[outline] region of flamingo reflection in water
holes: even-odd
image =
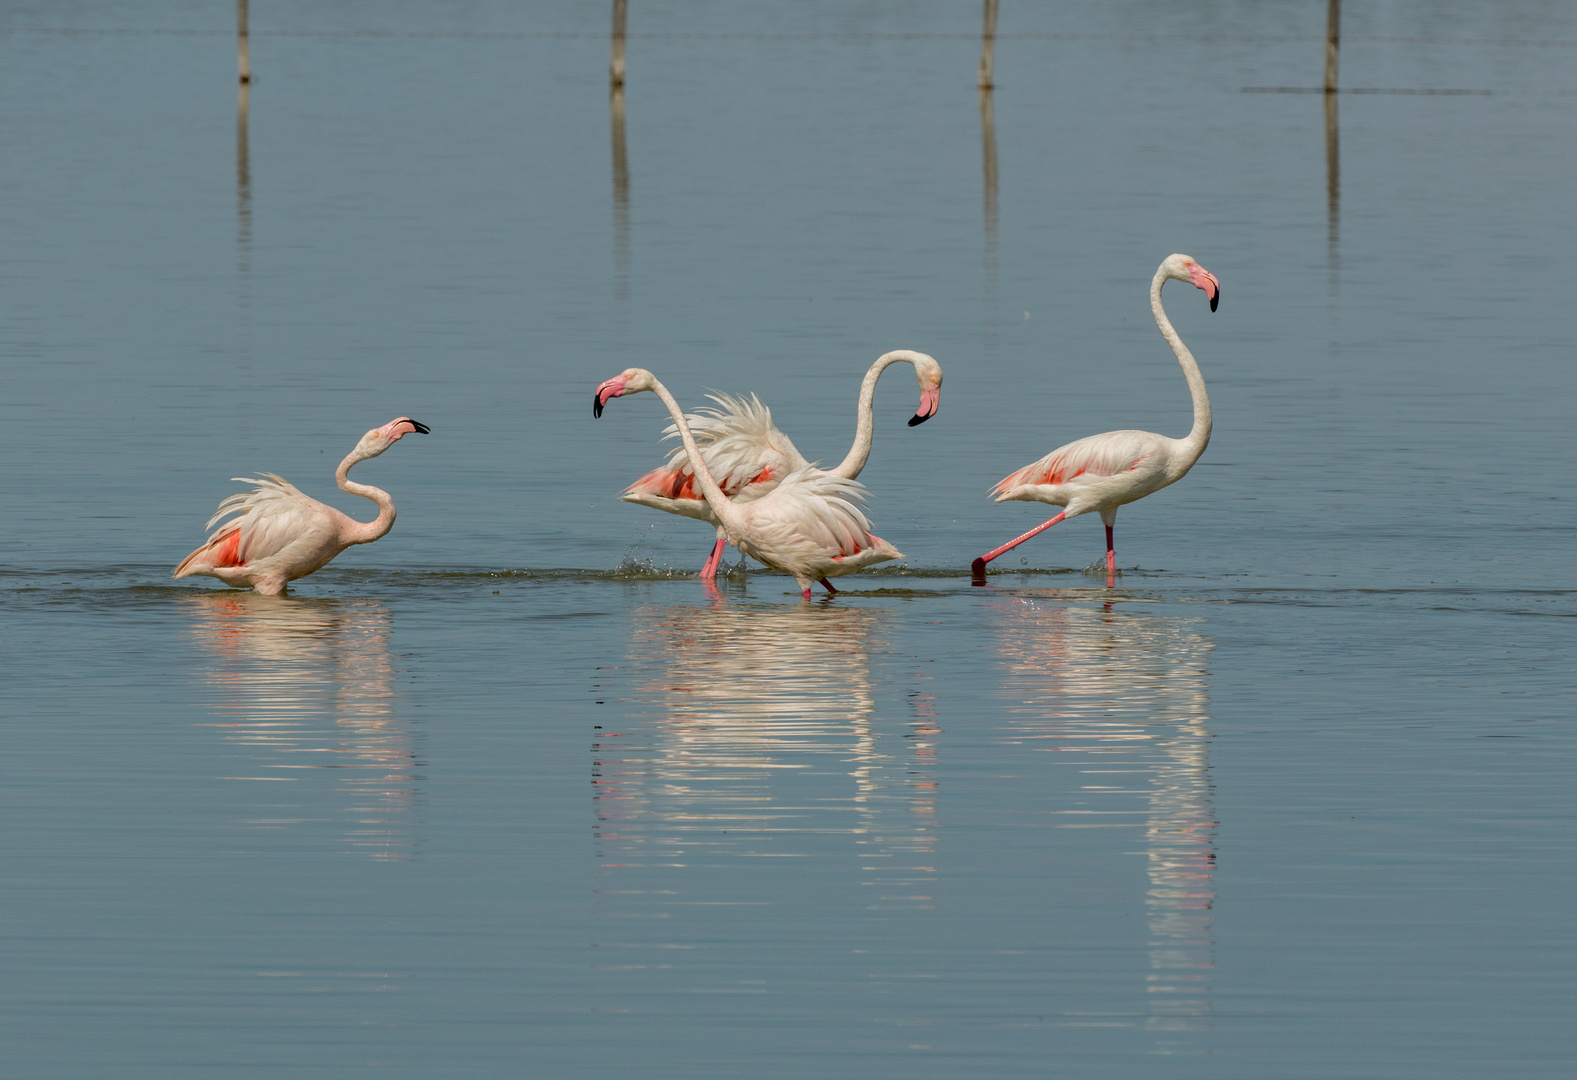
[[[935,756],[938,727],[922,693],[906,728],[878,731],[870,653],[888,613],[823,605],[785,608],[726,602],[719,597],[710,604],[637,608],[630,663],[636,701],[627,703],[631,730],[608,734],[598,748],[594,786],[600,852],[611,866],[636,867],[714,864],[730,857],[800,858],[825,852],[827,834],[851,835],[870,907],[930,908],[935,856]]]
[[[396,713],[395,672],[388,642],[393,620],[387,607],[377,600],[284,600],[244,592],[202,593],[182,597],[192,607],[192,634],[213,656],[206,675],[215,727],[246,761],[233,779],[260,782],[268,789],[258,796],[272,808],[267,816],[248,821],[260,829],[286,829],[324,816],[310,805],[322,796],[320,787],[288,791],[288,782],[332,776],[346,827],[335,843],[383,861],[409,858],[413,846],[405,816],[414,802],[418,767],[412,733]],[[282,816],[279,807],[299,809],[299,816]]]
[[[1007,668],[1002,692],[1008,702],[1010,742],[1058,753],[1061,763],[1074,765],[1084,777],[1078,793],[1092,808],[1064,809],[1064,828],[1088,827],[1091,820],[1144,827],[1149,886],[1145,899],[1149,925],[1150,968],[1146,1027],[1168,1043],[1167,1052],[1191,1052],[1187,1033],[1208,1030],[1211,1020],[1210,973],[1214,966],[1215,820],[1208,759],[1209,721],[1208,658],[1213,644],[1198,629],[1198,620],[1126,612],[1109,602],[1098,609],[1023,596],[1001,606],[997,649]],[[1148,778],[1141,793],[1135,773]]]

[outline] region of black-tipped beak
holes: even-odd
[[[912,427],[920,425],[935,415],[934,413],[923,415],[918,413],[908,420],[908,426]]]
[[[415,433],[426,434],[430,434],[430,428],[424,424],[413,420],[408,421],[414,426]]]
[[[594,418],[600,418],[604,408],[604,404],[601,399],[599,391],[594,393],[594,403],[593,412]]]
[[[1220,286],[1218,284],[1214,293],[1210,298],[1210,310],[1214,313],[1217,309],[1220,297]]]

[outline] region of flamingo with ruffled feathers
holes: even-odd
[[[1221,289],[1217,278],[1188,256],[1174,253],[1162,262],[1150,285],[1150,304],[1157,326],[1183,369],[1192,398],[1194,422],[1190,433],[1181,440],[1141,430],[1123,430],[1087,437],[1065,445],[1001,480],[991,491],[997,502],[1014,500],[1037,501],[1065,507],[1062,512],[1028,532],[972,561],[973,584],[984,584],[986,564],[1061,521],[1098,510],[1105,526],[1108,586],[1116,572],[1113,531],[1118,508],[1172,484],[1186,475],[1208,445],[1212,424],[1210,401],[1196,361],[1169,321],[1161,302],[1161,288],[1167,280],[1187,281],[1207,293],[1211,312],[1217,309]]]
[[[718,484],[677,401],[650,371],[632,367],[599,385],[594,393],[594,417],[600,417],[608,400],[648,390],[657,394],[670,413],[701,495],[716,517],[725,539],[749,556],[771,568],[792,575],[808,600],[813,582],[820,582],[830,594],[837,592],[828,579],[862,570],[870,565],[903,557],[893,546],[873,534],[862,507],[867,490],[857,481],[809,466],[796,469],[781,477],[771,491],[746,501],[731,499]]]
[[[372,542],[388,534],[397,516],[391,497],[379,488],[350,481],[347,472],[355,464],[381,454],[408,433],[429,434],[429,427],[403,416],[365,434],[335,470],[339,489],[374,501],[380,510],[374,521],[364,523],[310,497],[276,474],[264,473],[260,478],[232,478],[234,482],[253,484],[255,489],[225,498],[208,524],[209,529],[228,517],[204,545],[185,558],[171,575],[176,578],[194,575],[210,576],[236,587],[251,587],[263,595],[279,595],[289,582],[320,569],[348,547]]]
[[[774,423],[769,409],[754,393],[747,398],[724,394],[711,394],[716,407],[704,407],[685,415],[702,455],[723,493],[736,502],[750,502],[767,494],[790,472],[812,466]],[[917,426],[937,414],[943,376],[941,367],[931,355],[911,350],[893,350],[876,359],[863,378],[858,399],[856,435],[847,456],[836,468],[822,471],[839,478],[856,479],[869,459],[874,435],[874,396],[877,382],[887,367],[899,362],[913,365],[920,390],[919,406],[907,426]],[[699,576],[704,580],[715,579],[726,543],[724,531],[715,513],[696,489],[695,475],[684,448],[676,448],[664,464],[635,480],[621,496],[622,500],[705,521],[716,527],[716,542]],[[677,427],[670,424],[664,437],[676,437]]]

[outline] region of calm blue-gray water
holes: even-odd
[[[237,100],[234,8],[226,1],[48,2],[0,8],[0,732],[0,1067],[15,1077],[1244,1078],[1568,1077],[1575,1072],[1577,517],[1565,480],[1577,394],[1570,253],[1577,249],[1577,8],[1561,2],[1347,4],[1338,96],[1307,92],[1323,78],[1323,2],[1002,3],[992,95],[976,92],[980,2],[630,3],[627,87],[609,97],[609,3],[253,3],[250,92]],[[905,366],[880,384],[870,514],[906,560],[807,604],[784,576],[733,569],[712,592],[694,579],[712,530],[618,501],[619,490],[666,454],[659,402],[636,395],[591,418],[591,388],[633,364],[651,368],[691,407],[710,390],[759,393],[806,456],[831,464],[845,454],[864,368],[895,347],[931,352],[947,373],[938,417],[908,429],[917,389]],[[991,483],[1070,439],[1113,429],[1188,430],[1188,389],[1147,308],[1150,275],[1179,250],[1221,278],[1220,310],[1179,282],[1164,297],[1211,390],[1216,434],[1190,476],[1120,513],[1115,587],[1107,588],[1098,515],[1061,524],[1004,557],[986,589],[970,586],[968,561],[1055,512],[986,498]],[[403,413],[432,426],[356,470],[399,504],[395,530],[272,599],[170,574],[237,477],[270,470],[366,520],[371,505],[335,490],[332,469],[364,431]]]

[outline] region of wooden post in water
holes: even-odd
[[[238,65],[239,81],[242,85],[251,83],[251,76],[249,53],[248,6],[248,0],[237,0],[238,54]]]
[[[1328,94],[1336,93],[1338,88],[1338,62],[1340,27],[1340,0],[1328,0],[1327,28],[1325,58],[1324,91]]]
[[[610,86],[615,87],[622,87],[625,81],[626,24],[627,18],[627,0],[613,0],[610,70]]]
[[[994,43],[996,34],[997,14],[997,0],[984,0],[984,19],[981,55],[979,65],[979,89],[990,90],[994,85]]]

